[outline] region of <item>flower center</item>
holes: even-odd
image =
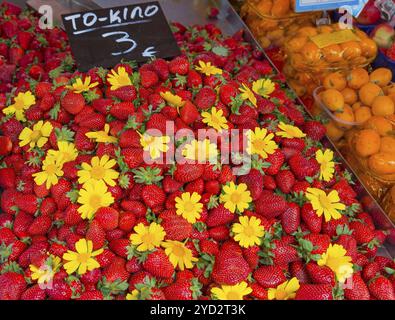
[[[129,83],[130,79],[129,79],[128,75],[120,75],[122,76],[118,76],[118,80],[119,84],[123,85],[127,86],[125,85],[129,85]]]
[[[184,203],[184,207],[185,211],[190,212],[194,210],[194,206],[195,207],[193,202],[192,201],[188,201]]]
[[[275,293],[276,300],[283,300],[285,299],[287,295],[286,291],[282,290],[276,290],[276,295]]]
[[[101,205],[101,197],[99,195],[95,194],[93,195],[91,195],[89,203],[92,208],[96,209],[100,207]]]
[[[92,168],[91,173],[92,178],[97,179],[95,180],[100,180],[104,178],[105,174],[105,170],[104,168],[100,166],[97,166]]]
[[[237,203],[240,202],[241,198],[241,194],[238,192],[233,192],[230,198],[230,199],[233,203]]]
[[[324,161],[321,163],[321,169],[322,171],[326,171],[328,166],[328,162]]]
[[[47,165],[45,170],[49,175],[54,174],[55,174],[57,170],[57,166],[54,164],[50,164],[48,165]]]
[[[31,134],[31,140],[35,142],[41,137],[41,133],[40,130],[34,130]]]
[[[266,148],[266,142],[264,140],[258,139],[260,140],[255,140],[253,143],[253,147],[257,150],[264,150],[265,146]]]
[[[24,109],[24,105],[23,101],[16,101],[14,105],[14,108],[17,110],[22,110]]]
[[[325,195],[319,195],[319,200],[323,208],[327,210],[331,209],[331,205],[332,205],[327,196]]]
[[[78,257],[78,261],[81,263],[87,263],[88,259],[89,261],[90,255],[89,253],[80,253]]]
[[[184,257],[185,253],[185,249],[181,246],[179,245],[175,245],[173,248],[173,254],[178,257]]]
[[[228,291],[227,298],[229,300],[238,300],[240,299],[240,295],[239,293],[234,291],[230,291],[229,293]]]
[[[142,238],[142,242],[148,244],[150,244],[154,242],[154,238],[153,234],[149,233],[147,233],[143,235]]]
[[[248,226],[244,228],[244,234],[249,237],[253,236],[255,233],[255,231],[253,227],[252,226]]]

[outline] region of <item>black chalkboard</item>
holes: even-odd
[[[153,57],[169,58],[180,54],[180,50],[173,35],[160,5],[157,1],[153,2],[80,12],[62,15],[62,19],[71,44],[71,48],[80,71],[86,71],[96,66],[111,67],[117,64],[121,59],[132,60],[139,62],[146,61]]]

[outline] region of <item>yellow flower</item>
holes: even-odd
[[[221,202],[224,203],[224,207],[231,211],[233,213],[237,210],[241,213],[250,206],[248,205],[252,200],[250,193],[247,189],[247,184],[243,183],[236,185],[233,181],[228,185],[223,186],[224,194],[221,194],[220,199]]]
[[[168,145],[170,141],[170,137],[168,136],[156,136],[150,135],[146,133],[142,135],[138,132],[140,136],[140,143],[143,148],[144,151],[148,151],[152,160],[154,160],[160,158],[161,154],[161,152],[166,152],[170,149]]]
[[[165,92],[160,92],[160,96],[169,104],[174,107],[175,107],[179,108],[185,105],[185,102],[180,96],[173,94],[169,91]]]
[[[190,223],[195,223],[197,219],[199,219],[201,213],[203,209],[203,204],[199,202],[202,197],[196,192],[191,193],[189,192],[185,192],[181,194],[181,197],[176,197],[175,199],[176,213],[186,219]]]
[[[222,74],[222,70],[212,65],[211,62],[209,62],[205,63],[205,62],[200,60],[198,63],[199,63],[199,66],[196,66],[195,69],[200,72],[206,75],[207,76],[219,74],[221,75]]]
[[[83,219],[91,219],[99,208],[103,207],[107,207],[111,205],[114,201],[112,194],[108,191],[107,187],[103,181],[90,180],[92,181],[85,183],[83,187],[79,192],[79,199],[76,201],[82,205],[77,209]]]
[[[100,158],[96,156],[91,159],[91,164],[84,162],[81,165],[82,169],[77,172],[77,174],[79,177],[78,182],[81,184],[94,180],[99,181],[104,181],[107,185],[111,186],[115,186],[115,179],[119,178],[119,173],[111,168],[115,166],[117,162],[113,159],[110,159],[108,155],[104,155]]]
[[[110,135],[109,134],[110,127],[109,124],[106,123],[103,131],[89,132],[85,134],[88,138],[93,139],[98,143],[115,143],[117,142],[117,138]]]
[[[327,195],[325,191],[317,188],[307,188],[306,198],[311,202],[312,206],[316,213],[320,217],[323,213],[324,215],[326,223],[332,219],[336,220],[341,218],[341,213],[337,210],[345,210],[346,206],[342,203],[339,202],[340,200],[337,190],[333,190]]]
[[[50,255],[42,266],[38,267],[32,264],[28,265],[31,272],[31,279],[33,280],[37,280],[38,285],[39,284],[48,284],[52,281],[54,276],[59,269],[61,261],[61,259],[60,258],[56,256]]]
[[[199,261],[197,258],[193,257],[192,252],[189,248],[186,247],[184,243],[178,241],[168,240],[163,242],[161,246],[165,248],[165,252],[175,269],[178,266],[180,270],[184,270],[185,268],[189,269],[193,268],[193,262]]]
[[[333,161],[334,154],[332,150],[328,149],[326,149],[323,153],[322,150],[317,150],[316,153],[316,159],[317,161],[320,165],[320,180],[329,181],[331,180],[334,174],[335,168],[334,170],[335,164]]]
[[[219,288],[215,287],[211,289],[211,292],[214,297],[215,298],[219,300],[243,300],[244,296],[245,296],[249,295],[252,291],[252,290],[245,281],[243,281],[235,285],[223,285]]]
[[[244,100],[249,100],[256,108],[257,104],[257,99],[254,94],[248,86],[243,83],[242,85],[243,86],[239,88],[239,90],[242,94],[241,93],[241,98]]]
[[[126,300],[139,300],[139,290],[135,289],[132,292],[127,294],[126,296]],[[143,288],[144,290],[144,287]]]
[[[182,154],[186,159],[198,161],[198,163],[204,163],[206,162],[215,163],[217,158],[218,152],[216,144],[210,142],[210,140],[206,138],[204,141],[192,140],[190,144],[186,144],[183,150],[182,149]]]
[[[247,136],[247,146],[246,150],[248,154],[253,155],[251,154],[256,154],[260,155],[263,159],[267,158],[269,154],[273,154],[278,147],[274,140],[273,142],[274,134],[272,133],[268,134],[267,130],[265,128],[261,128],[257,127],[254,131],[248,129]]]
[[[48,156],[43,160],[42,169],[41,167],[42,171],[33,174],[34,180],[37,185],[42,185],[46,182],[46,189],[50,189],[52,185],[56,185],[58,182],[58,178],[62,176],[63,176],[64,172],[62,170],[63,163],[54,157],[50,156],[46,155]]]
[[[113,68],[108,74],[107,77],[107,81],[110,83],[111,87],[110,89],[113,91],[118,89],[122,87],[132,85],[131,78],[130,80],[129,75],[126,71],[124,67],[119,67],[116,72]]]
[[[316,262],[320,266],[326,266],[330,268],[335,274],[338,281],[342,283],[353,274],[353,269],[352,258],[346,255],[347,252],[343,246],[336,244],[330,244],[326,252],[322,254],[321,258]]]
[[[29,128],[25,127],[21,132],[19,136],[19,146],[22,147],[29,144],[30,148],[34,148],[36,145],[40,148],[45,145],[48,140],[53,128],[50,122],[44,122],[40,120],[33,126],[33,130]]]
[[[291,278],[293,279],[288,280],[277,286],[277,288],[269,288],[268,293],[268,299],[271,300],[283,300],[294,299],[296,295],[296,293],[299,289],[300,287],[299,280],[295,277]]]
[[[11,105],[2,110],[5,115],[15,114],[17,120],[20,121],[26,121],[25,114],[25,110],[29,109],[30,107],[36,103],[36,101],[35,96],[30,92],[32,91],[27,91],[23,93],[21,91],[14,99],[14,104]]]
[[[261,238],[264,234],[264,228],[261,224],[261,220],[253,216],[249,218],[248,216],[239,216],[239,223],[234,223],[232,226],[232,231],[235,235],[234,236],[234,240],[238,242],[241,247],[247,248],[251,247],[255,245],[261,245]]]
[[[134,227],[134,233],[130,235],[130,240],[133,245],[138,246],[137,250],[141,252],[151,250],[155,248],[160,246],[166,234],[162,226],[154,222],[152,222],[149,226],[145,226],[143,223],[139,223],[138,225]]]
[[[275,84],[269,79],[260,79],[258,80],[253,82],[252,86],[252,90],[257,94],[265,98],[268,98],[271,93],[275,90]]]
[[[298,127],[286,124],[282,122],[280,122],[278,126],[278,127],[281,131],[276,132],[276,135],[285,138],[291,138],[289,139],[296,138],[302,138],[306,136],[306,134],[301,131]]]
[[[99,85],[99,83],[97,82],[91,83],[91,78],[90,76],[86,76],[84,81],[83,83],[81,78],[77,78],[75,82],[71,85],[67,85],[66,88],[70,90],[72,90],[76,93],[80,93],[88,91],[93,88]]]
[[[59,141],[57,142],[58,150],[48,150],[48,156],[55,158],[59,163],[63,164],[67,162],[73,161],[77,158],[78,154],[78,152],[74,144],[66,141]]]
[[[82,275],[89,271],[100,268],[100,265],[94,257],[101,254],[103,251],[103,249],[93,251],[93,244],[91,240],[81,239],[75,244],[76,252],[69,250],[63,254],[63,259],[70,262],[65,263],[64,266],[65,269],[68,274],[73,274],[78,268],[78,274]]]
[[[218,111],[215,107],[213,107],[210,112],[203,112],[202,115],[203,119],[202,121],[219,132],[222,132],[223,129],[228,129],[227,119],[225,118],[223,114],[223,110],[219,109]]]

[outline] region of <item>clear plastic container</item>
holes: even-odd
[[[295,1],[283,0],[247,0],[241,10],[241,15],[244,19],[251,30],[264,49],[272,47],[277,47],[281,48],[287,36],[295,32],[300,28],[306,26],[314,26],[317,18],[322,14],[320,12],[294,13]]]

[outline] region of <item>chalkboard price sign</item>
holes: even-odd
[[[180,50],[173,35],[160,5],[157,1],[152,2],[81,12],[62,15],[62,19],[70,40],[71,47],[80,71],[86,71],[95,66],[112,67],[122,59],[133,60],[140,62],[145,61],[153,57],[165,58],[180,55]]]

